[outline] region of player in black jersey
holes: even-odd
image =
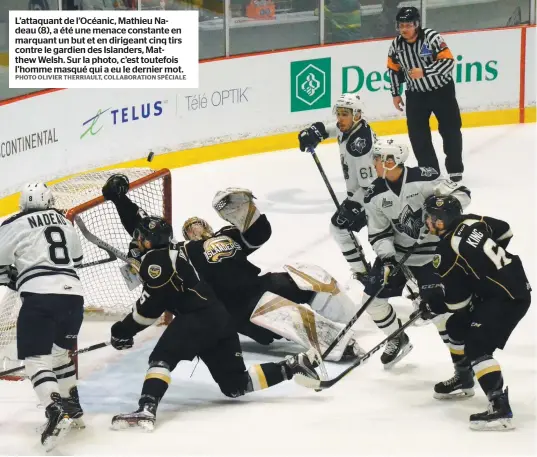
[[[509,337],[518,323],[526,313],[531,301],[531,289],[520,258],[506,250],[512,236],[509,224],[501,220],[472,214],[462,214],[461,204],[452,196],[430,196],[424,204],[424,219],[430,231],[441,238],[433,262],[444,287],[444,292],[421,304],[420,308],[428,317],[447,312],[453,312],[446,324],[446,329],[459,354],[459,358],[455,365],[455,376],[449,380],[435,385],[435,397],[440,399],[460,395],[473,396],[474,374],[490,402],[489,411],[470,415],[470,428],[477,430],[504,430],[513,428],[511,410],[500,366],[493,356],[495,350],[504,348]]]
[[[200,281],[184,246],[171,243],[173,236],[172,228],[164,219],[155,217],[144,217],[133,231],[142,257],[137,269],[143,285],[143,292],[133,308],[133,312],[111,327],[111,345],[118,350],[132,348],[134,335],[151,325],[167,310],[175,316],[162,334],[149,357],[149,365],[140,396],[138,409],[134,412],[113,416],[112,423],[114,430],[137,426],[153,431],[156,418],[156,410],[171,381],[171,373],[181,360],[192,360],[197,356],[204,362],[224,395],[234,398],[256,390],[267,388],[290,379],[298,372],[318,379],[315,369],[315,354],[311,352],[289,356],[281,362],[255,365],[247,369],[244,364],[240,343],[230,315],[206,282]]]
[[[262,269],[251,263],[248,257],[265,243],[271,237],[271,227],[266,215],[260,213],[253,201],[253,195],[247,189],[229,188],[216,194],[212,204],[221,217],[232,224],[224,227],[216,232],[202,219],[195,217],[189,219],[184,223],[182,232],[186,241],[176,243],[184,250],[200,278],[209,284],[232,317],[238,333],[248,336],[261,344],[267,345],[280,338],[278,334],[251,322],[250,317],[265,292],[270,292],[298,304],[305,304],[329,320],[345,325],[356,312],[356,306],[344,293],[341,288],[333,288],[330,293],[319,293],[324,288],[308,275],[307,271],[294,271],[287,265],[288,272],[271,272],[260,275]],[[126,196],[129,186],[128,179],[122,175],[112,175],[103,188],[103,195],[115,204],[124,227],[131,235],[145,212]],[[330,360],[338,360],[343,356],[355,357],[362,351],[350,332],[348,341],[342,341],[342,346],[332,352]],[[129,255],[139,259],[139,251],[133,243]],[[303,280],[309,285],[309,290],[304,290]],[[298,275],[300,284],[295,280]]]

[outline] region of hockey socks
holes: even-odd
[[[157,403],[164,396],[171,382],[171,372],[170,367],[166,362],[160,361],[151,361],[146,374],[141,394],[142,396],[147,395],[157,399]]]
[[[488,355],[485,355],[472,362],[472,367],[476,377],[481,387],[490,399],[490,394],[497,391],[501,391],[503,388],[503,378],[500,365],[495,359]]]
[[[52,369],[52,355],[41,355],[39,356],[27,357],[25,361],[26,372],[32,383],[34,389],[38,397],[40,402],[45,408],[52,403],[51,396],[54,393],[60,395],[59,388],[55,373]]]

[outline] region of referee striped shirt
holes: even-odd
[[[419,29],[417,40],[413,43],[409,43],[400,35],[395,38],[390,47],[387,64],[391,82],[391,92],[394,97],[399,95],[400,87],[403,81],[407,83],[407,90],[414,92],[429,92],[444,86],[452,81],[452,71],[454,67],[454,57],[441,35],[431,28]],[[409,75],[408,71],[414,68],[423,68],[424,77],[417,79],[412,79]]]

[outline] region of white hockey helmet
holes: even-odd
[[[52,191],[45,183],[39,182],[33,182],[35,183],[30,183],[24,186],[22,190],[19,202],[20,211],[37,210],[41,210],[51,208],[54,204],[54,197]]]
[[[391,139],[384,139],[376,141],[373,147],[373,159],[379,158],[384,164],[387,159],[393,159],[395,163],[395,167],[390,168],[383,167],[388,170],[394,169],[397,166],[401,165],[405,163],[409,156],[409,151],[408,146],[404,144],[398,143]]]
[[[340,96],[336,101],[333,108],[333,114],[336,115],[338,108],[344,108],[351,109],[353,113],[353,116],[360,114],[362,118],[364,115],[364,110],[365,106],[359,95],[354,93],[345,93]]]

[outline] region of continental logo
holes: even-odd
[[[208,262],[213,263],[218,263],[223,259],[233,257],[238,250],[242,250],[241,246],[236,242],[230,238],[226,236],[220,236],[218,237],[212,238],[204,242],[204,254]]]

